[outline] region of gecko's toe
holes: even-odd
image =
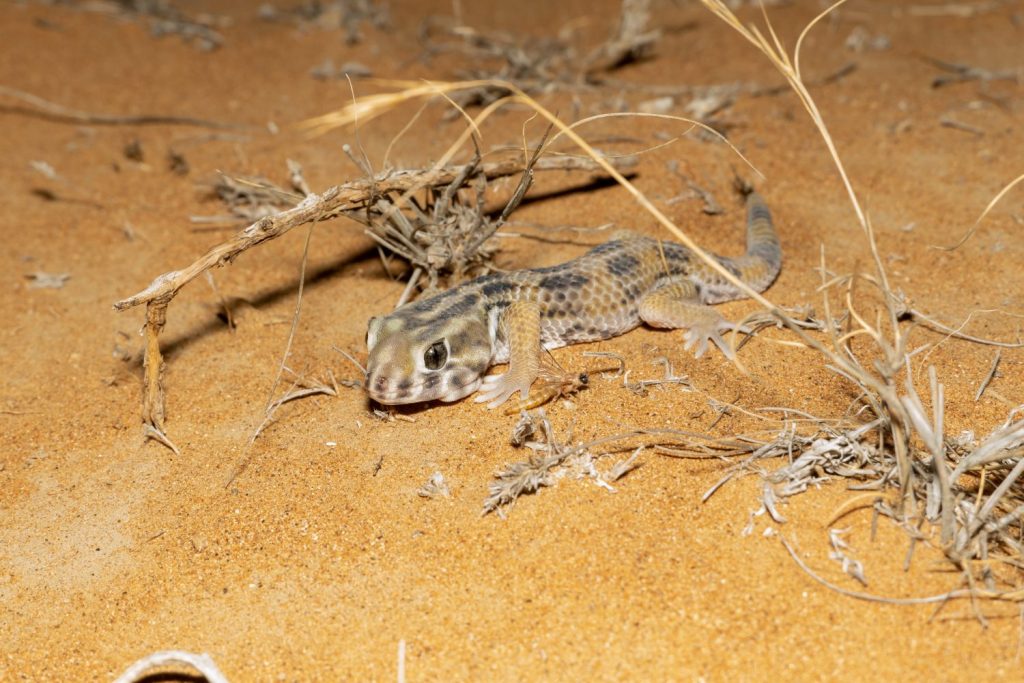
[[[475,402],[481,403],[486,402],[489,409],[494,409],[504,403],[518,390],[522,399],[526,399],[529,388],[529,384],[524,385],[513,378],[507,372],[499,375],[492,375],[485,377],[478,393],[474,398]]]
[[[706,324],[696,325],[689,328],[684,335],[684,349],[690,350],[695,348],[694,353],[695,357],[699,358],[709,349],[709,342],[718,347],[728,360],[735,360],[736,355],[734,350],[721,333],[735,331],[750,335],[751,331],[747,326],[739,325],[723,319]]]

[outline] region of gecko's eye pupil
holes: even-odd
[[[447,360],[448,352],[444,340],[438,340],[428,347],[424,354],[424,363],[426,367],[431,370],[437,370],[444,366]]]

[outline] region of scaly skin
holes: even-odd
[[[709,305],[743,297],[742,293],[681,245],[630,234],[600,245],[578,258],[557,266],[487,275],[422,301],[407,304],[384,316],[371,319],[366,340],[369,351],[367,389],[372,399],[385,404],[402,404],[433,400],[454,401],[481,389],[476,401],[487,401],[491,409],[503,403],[518,390],[523,401],[541,369],[541,353],[573,343],[601,340],[625,333],[643,322],[660,328],[686,328],[685,348],[695,347],[698,358],[712,342],[731,358],[732,352],[720,333],[741,328],[725,319]],[[763,291],[773,282],[781,267],[781,251],[768,208],[757,193],[747,196],[747,252],[740,258],[715,257],[720,264],[756,291]],[[484,376],[491,365],[509,362],[509,369],[504,374]]]

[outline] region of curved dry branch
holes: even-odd
[[[310,194],[298,206],[261,219],[242,230],[226,241],[212,248],[204,255],[183,269],[170,271],[156,277],[147,288],[114,304],[114,309],[123,310],[174,296],[186,284],[214,266],[223,266],[233,261],[240,253],[261,243],[281,236],[297,226],[333,217],[343,212],[362,208],[375,197],[383,194],[437,187],[449,184],[463,172],[464,165],[426,170],[406,170],[393,172],[373,179],[360,179],[330,188],[319,194]],[[539,158],[534,166],[534,170],[595,170],[599,167],[590,160],[572,157]],[[526,161],[519,158],[481,165],[480,172],[490,180],[514,175],[525,171]]]

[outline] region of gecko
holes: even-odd
[[[383,404],[404,404],[437,400],[453,402],[480,390],[475,399],[495,409],[518,391],[522,400],[527,400],[532,383],[545,373],[544,355],[547,350],[619,336],[643,323],[655,328],[686,329],[683,347],[700,357],[712,342],[731,360],[735,355],[721,333],[748,330],[724,318],[711,304],[742,298],[744,294],[682,245],[630,233],[620,235],[561,265],[484,275],[429,298],[405,304],[389,314],[369,319],[366,341],[368,350],[366,389],[372,399]],[[782,252],[768,207],[757,192],[746,193],[746,254],[737,258],[712,255],[721,266],[756,291],[765,291],[781,270]],[[505,373],[486,375],[492,365],[508,363]]]

